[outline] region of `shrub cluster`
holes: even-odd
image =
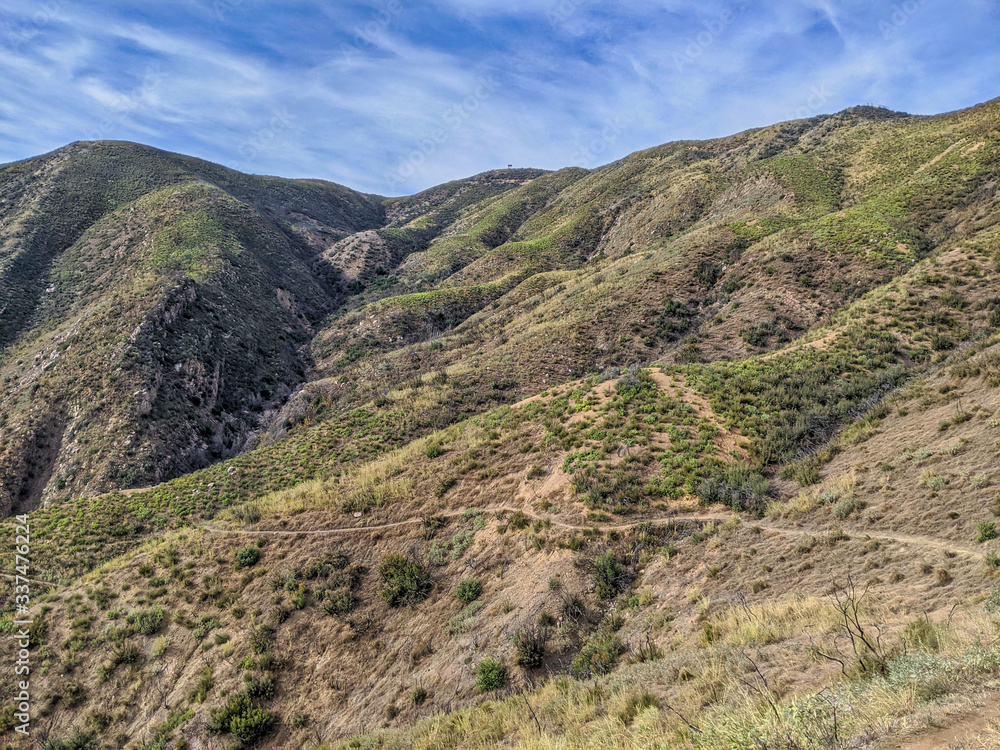
[[[393,607],[419,603],[429,596],[432,586],[432,581],[428,572],[418,563],[398,554],[389,554],[378,568],[383,584],[379,594],[385,602]]]
[[[248,693],[244,691],[231,696],[223,707],[211,710],[208,722],[208,730],[217,734],[231,734],[243,743],[250,744],[257,742],[270,732],[276,720],[270,712],[254,703]]]

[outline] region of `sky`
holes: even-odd
[[[406,195],[446,181],[505,166],[557,169],[568,166],[598,167],[634,151],[674,140],[712,138],[780,121],[834,112],[856,104],[875,104],[918,115],[956,110],[1000,96],[1000,4],[993,0],[619,0],[615,3],[586,0],[282,0],[175,0],[156,4],[106,0],[4,0],[0,10],[0,164],[44,153],[77,140],[131,140],[208,159],[250,173],[322,178],[381,195]]]

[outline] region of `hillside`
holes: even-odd
[[[687,748],[997,747],[999,545],[996,463],[1000,434],[1000,99],[965,111],[927,118],[863,107],[709,141],[666,144],[596,170],[500,170],[392,200],[325,183],[259,178],[132,144],[81,144],[0,170],[2,322],[0,455],[5,510],[31,513],[36,710],[50,747]]]
[[[75,144],[50,155],[5,167],[0,175],[2,215],[0,370],[3,374],[0,461],[5,512],[18,512],[77,494],[152,485],[244,451],[314,367],[309,343],[325,316],[342,306],[356,277],[347,271],[341,240],[380,231],[389,221],[381,199],[322,182],[251,177],[200,161],[130,144]],[[518,183],[518,174],[494,180],[485,175],[439,199],[441,211],[470,191],[480,198]],[[404,241],[404,252],[421,246],[434,230]]]

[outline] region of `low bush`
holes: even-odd
[[[586,611],[584,602],[580,597],[574,594],[568,593],[563,596],[561,604],[561,609],[564,616],[571,619],[582,617]]]
[[[598,633],[591,637],[571,664],[571,674],[578,679],[586,679],[596,675],[607,674],[615,667],[623,649],[622,643],[617,635]]]
[[[322,609],[326,615],[338,616],[348,614],[354,610],[357,604],[357,600],[353,594],[347,589],[338,589],[334,591],[328,592],[322,605]]]
[[[93,734],[78,729],[66,740],[51,737],[45,740],[41,746],[42,750],[95,750],[98,746],[97,742]]]
[[[274,716],[266,710],[254,704],[247,692],[242,692],[231,696],[223,707],[211,710],[208,722],[208,730],[217,734],[230,733],[243,743],[251,744],[261,739],[269,733],[274,724]]]
[[[712,477],[702,482],[697,491],[699,498],[706,504],[719,503],[729,506],[738,511],[744,511],[761,514],[765,511],[771,494],[771,488],[767,480],[761,475],[742,465],[734,465],[725,468]]]
[[[398,554],[390,554],[383,561],[379,568],[379,573],[383,582],[380,592],[380,596],[389,606],[394,607],[418,603],[424,600],[429,596],[432,586],[431,577],[421,565]]]
[[[502,661],[489,657],[480,662],[477,668],[477,687],[484,692],[490,692],[499,690],[503,688],[507,685],[508,678],[506,668]]]
[[[126,642],[114,645],[111,650],[110,660],[112,666],[136,664],[141,658],[142,654],[140,649],[133,643],[126,641]]]
[[[977,542],[982,543],[996,539],[998,536],[998,532],[995,521],[981,521],[977,523]]]
[[[833,508],[833,514],[837,519],[842,520],[846,519],[854,512],[862,507],[862,503],[853,496],[846,496],[839,499]]]
[[[471,603],[480,597],[483,591],[482,586],[478,580],[472,579],[465,579],[460,582],[456,590],[456,595],[459,600],[467,604]]]
[[[527,628],[516,632],[512,639],[515,652],[515,665],[530,669],[535,669],[543,666],[545,653],[545,639],[539,630],[532,628]]]
[[[161,629],[164,619],[164,610],[158,606],[155,606],[148,610],[134,610],[127,618],[127,622],[132,625],[136,632],[145,635],[153,635]]]
[[[270,674],[265,674],[258,677],[245,674],[244,679],[246,683],[246,691],[249,697],[253,698],[268,699],[274,697],[276,690],[274,680]]]
[[[259,549],[255,546],[248,546],[241,549],[236,552],[236,559],[239,567],[250,567],[254,565],[259,561],[261,554]]]
[[[612,599],[626,586],[626,577],[623,569],[616,559],[613,553],[609,551],[598,556],[595,560],[595,594],[602,599]]]

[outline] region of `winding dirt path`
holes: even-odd
[[[597,528],[600,532],[629,530],[645,524],[661,524],[670,522],[691,523],[723,523],[731,517],[717,514],[687,514],[612,524],[574,524],[539,515],[527,510],[510,506],[494,506],[480,509],[473,508],[436,514],[444,518],[457,518],[471,510],[483,513],[521,513],[529,519],[548,522],[551,526],[572,531],[584,531]],[[208,524],[202,527],[210,533],[285,536],[310,535],[338,535],[386,530],[424,523],[424,516],[399,521],[368,526],[339,527],[299,530],[288,530],[233,528],[221,528]],[[984,554],[982,550],[934,538],[881,532],[874,533],[845,528],[844,532],[853,537],[878,540],[919,547],[928,547],[969,557],[981,558]],[[820,536],[830,530],[778,526],[764,520],[751,520],[743,523],[783,536]]]
[[[713,523],[721,524],[733,517],[717,514],[686,514],[614,524],[574,524],[539,515],[528,510],[507,506],[495,506],[480,509],[472,508],[435,514],[444,518],[462,517],[469,510],[478,511],[484,514],[521,513],[526,517],[535,521],[544,521],[555,527],[571,531],[587,531],[595,528],[602,532],[630,530],[645,524],[661,524],[670,522],[689,523]],[[424,515],[399,521],[368,526],[336,527],[296,530],[260,529],[229,527],[219,527],[210,523],[200,526],[207,533],[265,536],[330,536],[368,533],[399,528],[423,523]],[[970,558],[982,559],[984,552],[978,549],[934,538],[881,532],[875,533],[848,529],[844,532],[853,537],[871,539],[917,547],[927,547]],[[782,536],[803,537],[808,536],[819,537],[830,530],[778,526],[760,518],[743,523]],[[34,579],[28,579],[29,583],[58,589],[60,584]],[[15,574],[0,570],[0,577],[15,580]]]

